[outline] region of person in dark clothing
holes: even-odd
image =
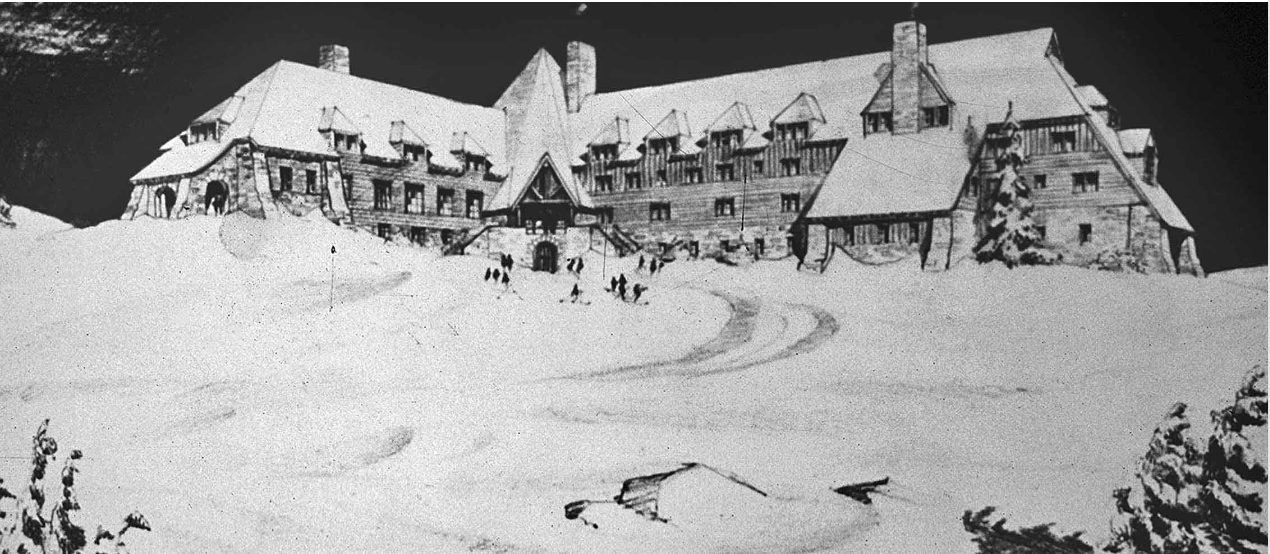
[[[575,267],[575,274],[580,277],[581,272],[584,266],[583,258],[579,257],[577,259],[577,263]]]
[[[657,269],[660,267],[655,258],[654,260],[650,261],[649,266],[649,275],[651,276],[656,273]]]
[[[645,258],[643,254],[641,254],[638,260],[637,272],[638,271],[642,271],[645,267]]]
[[[632,302],[637,304],[643,292],[648,288],[638,283],[634,285],[633,290],[634,295]]]
[[[624,273],[620,274],[618,280],[618,284],[624,287],[628,282],[628,281],[626,277]]]
[[[575,273],[574,272],[574,268],[575,260],[574,258],[570,258],[568,262],[566,268],[569,274]]]
[[[619,282],[618,289],[618,294],[620,299],[625,302],[626,300],[627,288],[625,282]]]
[[[581,292],[579,287],[576,281],[573,285],[570,295],[572,303],[576,303],[579,301]]]
[[[615,292],[617,290],[618,282],[616,277],[615,276],[611,278],[609,291],[611,292]]]
[[[510,282],[509,273],[504,272],[506,273],[503,273],[501,282],[505,288],[510,288]]]
[[[500,279],[500,272],[497,268],[493,270],[493,274],[492,276],[496,284],[497,283],[498,283]]]
[[[490,280],[491,276],[491,268],[487,268],[484,274],[484,281],[488,282]]]

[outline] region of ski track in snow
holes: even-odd
[[[741,371],[813,351],[834,336],[841,328],[837,319],[825,309],[806,304],[763,303],[753,296],[739,296],[719,290],[712,290],[708,293],[727,301],[731,317],[715,337],[681,357],[571,375],[565,378],[578,379],[602,379],[625,380],[673,376],[678,377],[700,377]],[[800,335],[794,320],[801,317],[810,319],[811,328]]]

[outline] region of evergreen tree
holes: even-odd
[[[976,259],[982,263],[999,260],[1011,268],[1020,264],[1051,264],[1060,260],[1058,255],[1040,246],[1041,237],[1031,216],[1033,205],[1030,199],[1031,189],[1019,170],[1026,161],[1022,149],[1019,123],[1014,119],[1012,104],[996,137],[989,138],[997,145],[996,170],[990,181],[996,184],[993,196],[993,215],[983,237],[975,248]]]
[[[1265,511],[1267,475],[1263,460],[1259,460],[1255,449],[1251,447],[1250,437],[1266,437],[1267,407],[1266,372],[1264,368],[1257,366],[1249,372],[1237,393],[1235,404],[1211,413],[1214,431],[1208,442],[1203,464],[1204,482],[1201,499],[1206,515],[1205,530],[1200,540],[1206,550],[1229,552],[1264,552],[1267,541]]]

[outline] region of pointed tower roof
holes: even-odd
[[[503,110],[506,115],[506,149],[509,168],[507,178],[491,201],[490,210],[508,209],[521,197],[538,169],[545,163],[555,171],[571,200],[580,206],[593,207],[592,199],[577,183],[571,171],[556,171],[556,168],[568,168],[574,156],[569,155],[571,135],[568,122],[561,68],[545,49],[540,49],[493,106]]]
[[[805,92],[801,92],[793,101],[779,112],[772,120],[772,124],[781,124],[814,121],[824,123],[826,120],[819,104],[815,97]]]

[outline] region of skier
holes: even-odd
[[[638,262],[637,271],[641,271],[644,270],[645,266],[645,258],[643,254],[641,254],[638,260]]]
[[[640,298],[643,292],[648,288],[638,283],[634,285],[633,290],[634,295],[631,303],[638,304]]]
[[[497,285],[500,279],[500,272],[498,269],[494,269],[492,277],[493,277],[494,281]]]
[[[502,279],[501,282],[505,290],[510,288],[510,282],[509,273],[504,272],[502,275]]]
[[[649,275],[651,276],[656,273],[656,272],[661,265],[658,264],[656,259],[649,262]]]
[[[576,281],[573,285],[570,295],[572,303],[576,303],[579,301],[581,292]]]
[[[582,257],[577,257],[577,263],[575,267],[575,275],[579,277],[584,266],[584,262]]]
[[[487,268],[484,274],[484,281],[488,282],[490,280],[491,276],[491,268]]]
[[[624,302],[626,301],[626,297],[627,289],[626,284],[623,280],[623,282],[619,282],[618,291],[620,299]]]
[[[607,291],[616,293],[618,283],[616,276],[612,277],[610,283],[610,287]]]
[[[566,266],[568,273],[573,274],[574,272],[574,268],[575,260],[574,258],[570,258]]]

